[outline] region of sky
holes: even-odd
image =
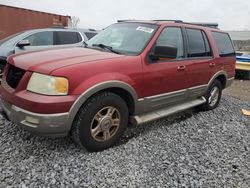
[[[224,30],[250,30],[250,0],[94,0],[90,1],[82,0],[39,0],[41,1],[33,0],[0,0],[0,4],[2,4],[52,13],[72,16],[79,17],[80,19],[79,27],[84,28],[89,28],[100,29],[104,28],[120,19],[138,19],[142,20],[155,19],[176,19],[188,22],[215,22],[219,23],[219,27]]]

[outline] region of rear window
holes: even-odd
[[[211,52],[209,44],[206,36],[204,32],[200,30],[196,29],[186,29],[187,33],[189,48],[188,53],[188,57],[204,57],[211,56]]]
[[[76,32],[69,32],[63,31],[59,31],[57,32],[56,33],[56,45],[72,44],[80,42],[81,40],[78,35],[80,35]]]
[[[215,40],[218,50],[220,56],[222,57],[233,56],[235,55],[235,51],[232,43],[230,38],[228,34],[224,33],[214,32],[212,32],[212,34]]]

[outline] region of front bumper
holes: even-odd
[[[9,103],[1,99],[1,105],[5,114],[6,114],[10,121],[14,122],[16,124],[24,129],[37,135],[56,137],[66,136],[70,130],[71,125],[68,122],[69,117],[69,113],[64,113],[46,114],[34,113],[23,109]]]

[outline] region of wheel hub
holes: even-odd
[[[109,130],[112,125],[112,121],[111,117],[107,116],[103,118],[102,118],[100,122],[101,129],[104,131]]]

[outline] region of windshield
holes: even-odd
[[[12,39],[21,34],[25,32],[23,31],[18,33],[17,33],[5,38],[1,40],[0,41],[0,45],[1,45],[7,41]]]
[[[110,26],[95,36],[87,42],[87,46],[93,47],[101,44],[110,47],[115,51],[122,53],[128,54],[135,55],[139,54],[146,46],[149,41],[155,32],[158,26],[156,25],[149,24],[135,23],[119,23]]]

